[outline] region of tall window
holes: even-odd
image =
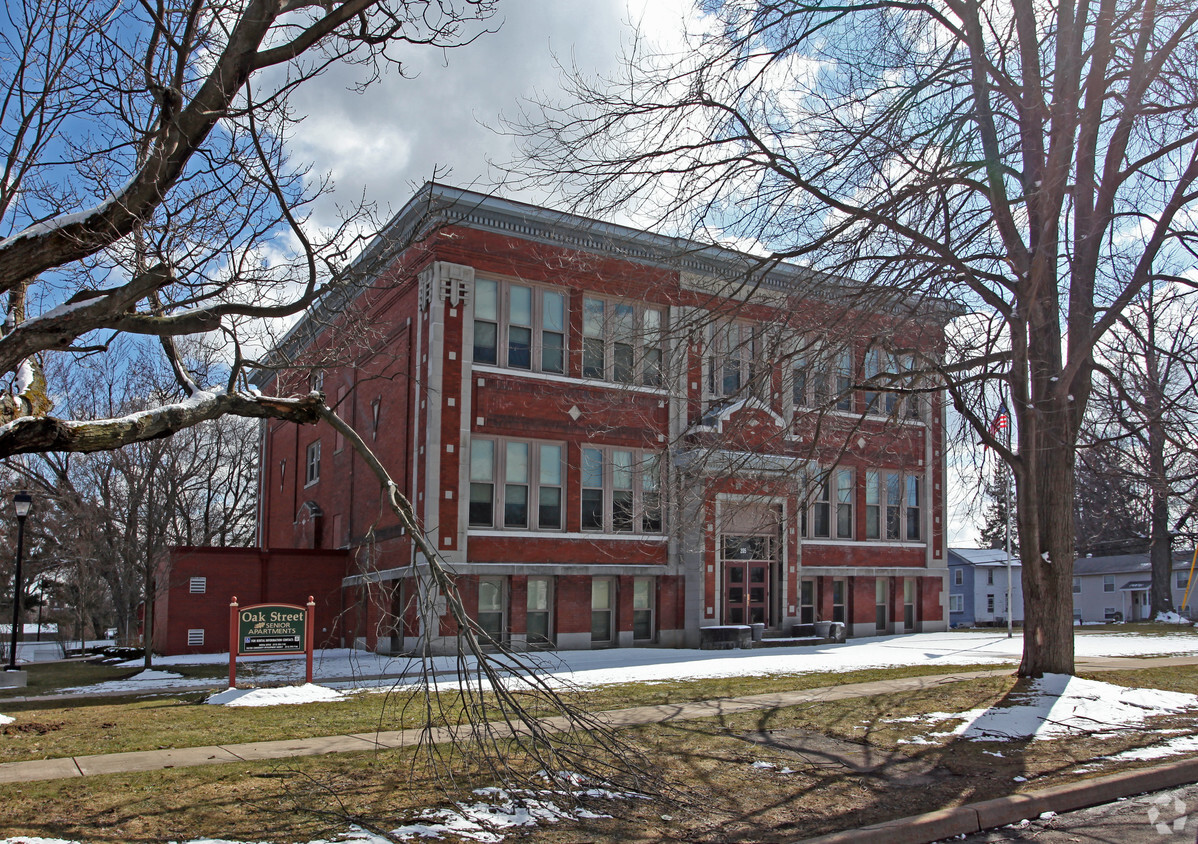
[[[319,481],[320,477],[321,442],[319,439],[308,445],[306,450],[305,469],[305,486],[313,484]]]
[[[840,469],[835,471],[836,485],[836,538],[853,538],[853,505],[854,481],[852,469]]]
[[[831,536],[831,517],[830,484],[829,476],[825,475],[818,480],[813,495],[813,502],[811,508],[811,535],[816,538],[827,538]]]
[[[656,455],[626,449],[583,447],[581,458],[581,526],[583,530],[656,533],[662,531],[662,511],[660,491],[660,460]]]
[[[1103,575],[1103,592],[1115,592],[1115,575]]]
[[[613,302],[587,296],[583,301],[583,350],[582,377],[659,388],[662,384],[662,317],[660,312],[634,303]]]
[[[654,612],[655,600],[654,577],[634,577],[633,582],[633,640],[638,641],[651,641],[654,636]]]
[[[837,622],[844,622],[846,617],[846,581],[839,579],[832,581],[832,621]]]
[[[506,610],[505,577],[480,577],[478,585],[478,610],[477,621],[486,638],[496,644],[503,644],[506,638]]]
[[[853,351],[850,347],[842,350],[836,355],[833,376],[833,385],[835,393],[835,407],[836,411],[853,412],[853,394],[851,388],[853,381]]]
[[[486,279],[477,279],[475,285],[473,340],[475,362],[521,369],[557,373],[565,372],[565,322],[566,302],[564,294],[554,290]]]
[[[527,581],[527,595],[526,636],[529,646],[547,646],[551,644],[551,606],[552,580],[548,577],[529,577]]]
[[[866,351],[864,360],[863,375],[864,380],[876,379],[882,371],[883,352],[876,347],[872,347]],[[871,390],[864,391],[863,395],[868,413],[877,413],[881,408],[879,391],[876,387]]]
[[[614,579],[606,577],[593,577],[592,582],[592,632],[591,639],[594,644],[610,643],[613,639],[613,620],[615,601]]]
[[[865,489],[865,533],[866,539],[881,539],[881,524],[882,492],[880,474],[874,470],[866,471]]]
[[[907,475],[906,480],[906,539],[910,541],[920,540],[921,536],[921,515],[922,511],[921,498],[921,481],[919,477]]]
[[[500,527],[510,529],[558,530],[562,529],[563,474],[562,469],[563,445],[551,443],[474,438],[471,442],[470,461],[470,495],[468,509],[469,525],[477,527]]]

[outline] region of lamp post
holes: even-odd
[[[14,495],[13,502],[18,524],[14,584],[13,618],[8,666],[6,671],[16,671],[16,656],[21,612],[22,582],[23,533],[25,520],[32,507],[32,496],[26,491],[19,491]]]

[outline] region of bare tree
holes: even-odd
[[[904,294],[911,320],[920,320],[920,305],[939,298],[970,314],[937,370],[959,413],[1014,470],[1027,621],[1021,675],[1074,671],[1071,599],[1075,446],[1090,396],[1096,346],[1140,293],[1162,280],[1183,283],[1194,254],[1198,167],[1198,12],[1189,2],[1005,3],[994,0],[950,0],[944,4],[742,0],[697,9],[698,22],[681,50],[657,53],[642,40],[632,46],[622,78],[608,81],[572,76],[574,102],[536,104],[512,128],[525,137],[527,158],[514,167],[526,179],[567,187],[589,211],[629,210],[642,222],[671,223],[702,239],[755,243],[776,259],[794,259],[858,281],[861,296]],[[990,432],[989,421],[1005,393],[1018,433],[1011,449]]]
[[[103,450],[154,439],[219,416],[276,417],[312,424],[322,403],[318,396],[264,397],[249,390],[243,380],[257,352],[271,343],[263,328],[301,312],[335,288],[359,238],[372,227],[371,208],[349,208],[341,225],[329,231],[312,225],[307,210],[328,185],[287,161],[286,140],[296,123],[287,101],[295,89],[336,63],[362,66],[361,84],[371,83],[387,64],[401,69],[406,50],[458,46],[481,34],[495,0],[202,0],[182,6],[151,2],[30,0],[8,4],[0,41],[0,161],[0,232],[0,291],[7,293],[7,317],[0,340],[0,373],[7,373],[9,390],[0,402],[0,457],[26,452]],[[137,335],[169,361],[184,397],[166,404],[149,401],[126,418],[54,417],[52,400],[62,385],[46,382],[45,355],[111,354],[115,335]],[[176,337],[208,333],[223,346],[229,364],[200,378],[177,347]]]
[[[1192,292],[1187,288],[1169,287],[1148,291],[1125,309],[1115,329],[1105,338],[1097,354],[1103,377],[1096,386],[1091,411],[1083,432],[1084,442],[1106,457],[1105,482],[1128,491],[1126,506],[1139,514],[1140,534],[1146,541],[1152,564],[1151,606],[1155,612],[1172,611],[1172,572],[1174,539],[1191,531],[1196,514],[1194,500],[1198,485],[1198,400],[1194,399],[1198,378],[1198,349],[1194,344],[1198,319],[1192,311]]]

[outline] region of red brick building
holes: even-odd
[[[353,290],[304,318],[278,349],[369,444],[414,506],[428,538],[455,572],[465,606],[493,636],[512,645],[549,644],[564,649],[635,645],[698,646],[702,627],[760,622],[775,636],[819,620],[845,621],[850,635],[945,629],[944,432],[942,395],[917,374],[940,351],[946,314],[896,301],[865,308],[860,287],[789,265],[762,267],[748,256],[443,186],[427,184],[352,267]],[[426,563],[381,501],[379,483],[356,452],[333,429],[269,422],[263,432],[260,526],[262,548],[343,550],[337,633],[348,643],[386,650],[451,646],[453,627],[420,573]],[[307,387],[283,374],[260,385],[264,392],[294,393]]]

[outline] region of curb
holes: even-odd
[[[1198,782],[1198,759],[1188,759],[1152,768],[1114,774],[1089,780],[989,800],[811,838],[796,840],[791,844],[927,844],[947,838],[975,833],[1036,817],[1047,811],[1060,813],[1105,803],[1121,798]]]

